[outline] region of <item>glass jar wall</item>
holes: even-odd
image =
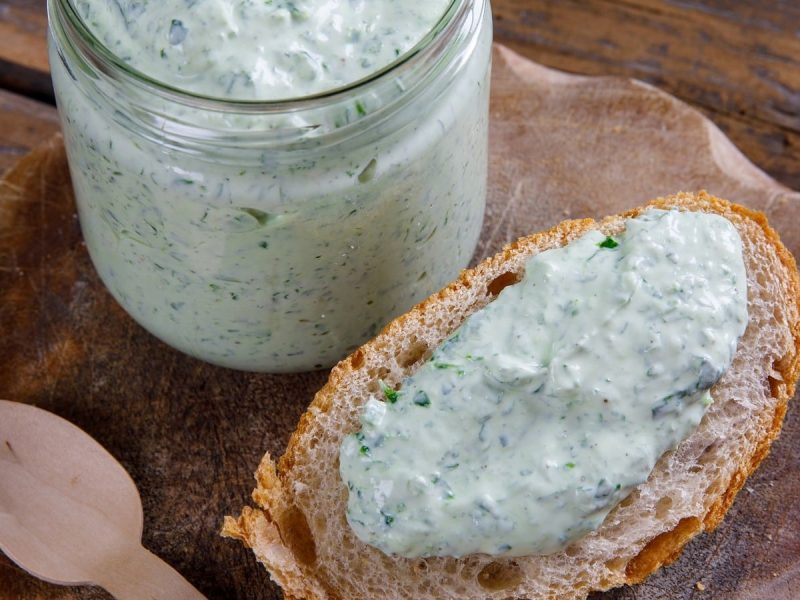
[[[377,332],[384,324],[454,278],[470,259],[481,227],[486,195],[488,99],[492,25],[487,1],[455,0],[437,26],[421,43],[381,72],[349,86],[318,95],[276,102],[231,101],[198,96],[154,81],[122,64],[87,30],[69,0],[50,0],[50,61],[83,235],[96,269],[107,288],[133,318],[168,344],[206,361],[238,369],[276,372],[328,367]]]

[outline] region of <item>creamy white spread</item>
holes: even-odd
[[[397,391],[384,386],[382,398],[369,397],[361,416],[362,430],[345,438],[340,451],[340,474],[349,491],[347,519],[358,538],[388,553],[414,557],[483,553],[507,556],[553,553],[598,527],[612,508],[647,477],[662,454],[682,441],[696,428],[712,400],[709,390],[728,368],[747,323],[746,279],[741,239],[731,223],[718,215],[690,212],[651,210],[627,222],[625,232],[610,238],[594,230],[562,248],[545,251],[529,259],[523,280],[503,290],[495,300],[469,317]]]
[[[445,12],[452,0],[426,0],[422,3],[403,0],[74,0],[74,4],[90,29],[114,54],[142,73],[181,89],[216,97],[262,100],[304,96],[337,88],[367,77],[393,62],[423,39]]]
[[[488,103],[491,26],[487,3],[465,5],[464,20],[430,77],[414,90],[411,74],[388,76],[381,90],[368,86],[315,109],[273,115],[215,112],[151,98],[146,110],[129,103],[130,89],[93,78],[56,43],[51,43],[51,65],[84,237],[99,275],[113,295],[136,320],[160,338],[184,352],[224,366],[257,371],[294,371],[330,366],[378,331],[385,323],[452,279],[469,262],[480,232],[486,196]],[[399,0],[72,0],[79,15],[95,36],[132,67],[171,86],[226,99],[274,99],[312,94],[353,82],[388,65],[434,30],[451,4],[450,0],[415,2]],[[170,136],[185,123],[195,137],[215,137],[202,128],[207,124],[242,139],[223,151],[214,145],[184,150]],[[263,130],[285,131],[293,144],[268,142]],[[140,120],[148,124],[147,138],[131,128]]]

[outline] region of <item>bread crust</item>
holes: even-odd
[[[771,444],[779,433],[789,400],[793,396],[800,369],[800,283],[794,258],[783,245],[763,214],[701,192],[696,194],[684,193],[656,199],[643,206],[596,222],[590,219],[565,221],[546,231],[517,240],[474,268],[463,271],[458,279],[387,325],[377,337],[364,345],[334,367],[327,383],[316,395],[308,410],[301,418],[284,454],[276,465],[267,453],[256,471],[257,486],[252,495],[257,508],[245,507],[238,518],[226,517],[222,532],[226,536],[238,539],[251,548],[289,598],[326,599],[346,597],[325,578],[325,565],[317,562],[314,536],[307,517],[295,503],[295,468],[308,460],[310,439],[323,416],[345,409],[347,391],[366,377],[373,379],[387,370],[380,367],[398,346],[397,342],[426,324],[432,315],[455,311],[454,319],[438,333],[439,340],[461,323],[465,317],[490,301],[503,287],[516,281],[527,258],[535,253],[564,244],[595,228],[611,234],[622,230],[624,219],[638,216],[648,208],[674,208],[715,213],[727,217],[735,226],[747,222],[757,225],[758,233],[774,252],[783,270],[781,281],[791,304],[784,310],[793,344],[772,366],[774,373],[768,380],[770,394],[775,400],[773,414],[760,416],[771,421],[750,453],[738,462],[725,485],[714,493],[704,515],[681,518],[671,529],[653,535],[633,557],[618,565],[600,582],[572,586],[576,597],[622,585],[639,583],[662,566],[675,560],[686,543],[701,531],[714,529],[721,521],[747,478],[767,455]],[[425,343],[418,356],[413,353],[401,362],[405,375],[421,362],[428,347]],[[505,594],[521,598],[519,590],[501,587]],[[508,571],[502,574],[511,578],[514,572]],[[339,469],[337,462],[326,467]],[[338,440],[347,432],[341,430]]]

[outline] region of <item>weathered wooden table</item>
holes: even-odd
[[[85,428],[125,464],[141,489],[145,511],[144,544],[171,562],[209,597],[276,598],[281,595],[245,549],[215,536],[222,513],[235,513],[249,494],[252,471],[264,449],[279,455],[301,412],[326,377],[325,372],[280,379],[249,377],[223,370],[209,371],[201,364],[175,352],[151,352],[158,344],[126,317],[107,295],[86,296],[81,289],[70,289],[70,297],[89,298],[82,311],[106,311],[120,324],[123,342],[85,360],[93,336],[100,336],[87,313],[83,338],[60,332],[63,317],[77,318],[74,308],[59,304],[64,286],[96,279],[87,263],[51,255],[41,240],[56,234],[73,242],[80,236],[69,208],[55,206],[47,225],[59,231],[34,231],[23,241],[28,252],[88,270],[63,274],[51,269],[51,278],[38,282],[38,306],[0,305],[0,321],[5,325],[35,320],[60,347],[35,347],[38,373],[25,372],[26,364],[0,364],[0,397],[25,400],[45,398],[42,404]],[[648,81],[695,106],[719,125],[752,161],[785,185],[800,190],[800,5],[790,2],[611,0],[547,2],[536,0],[495,0],[495,39],[540,63],[576,73],[625,75]],[[58,130],[47,61],[45,0],[0,0],[0,174]],[[800,535],[780,537],[780,548],[763,543],[758,527],[743,525],[741,519],[703,543],[702,550],[683,556],[674,567],[692,581],[706,580],[706,597],[724,597],[713,591],[729,589],[762,559],[769,572],[769,553],[788,555],[800,562]],[[0,598],[106,598],[102,590],[60,588],[34,580],[0,555]],[[643,593],[622,589],[607,595],[615,598],[688,597],[704,593],[697,587],[674,589],[669,575]],[[105,401],[104,390],[129,386],[143,392],[142,400],[123,406]],[[765,463],[771,477],[798,477],[798,460]],[[746,548],[750,538],[757,556],[731,560],[729,547]],[[0,332],[0,356],[25,354],[11,349],[11,334]],[[800,586],[796,573],[774,587],[778,595]],[[796,531],[799,525],[778,512],[774,518]],[[197,394],[180,403],[181,390],[191,388]],[[772,486],[772,480],[761,478],[754,486]],[[773,495],[769,506],[780,506]]]

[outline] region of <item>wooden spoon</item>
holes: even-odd
[[[143,510],[137,489],[126,471],[108,452],[86,433],[62,418],[29,405],[0,400],[0,549],[22,568],[45,581],[62,584],[98,584],[120,599],[198,599],[204,597],[175,570],[142,546]]]

